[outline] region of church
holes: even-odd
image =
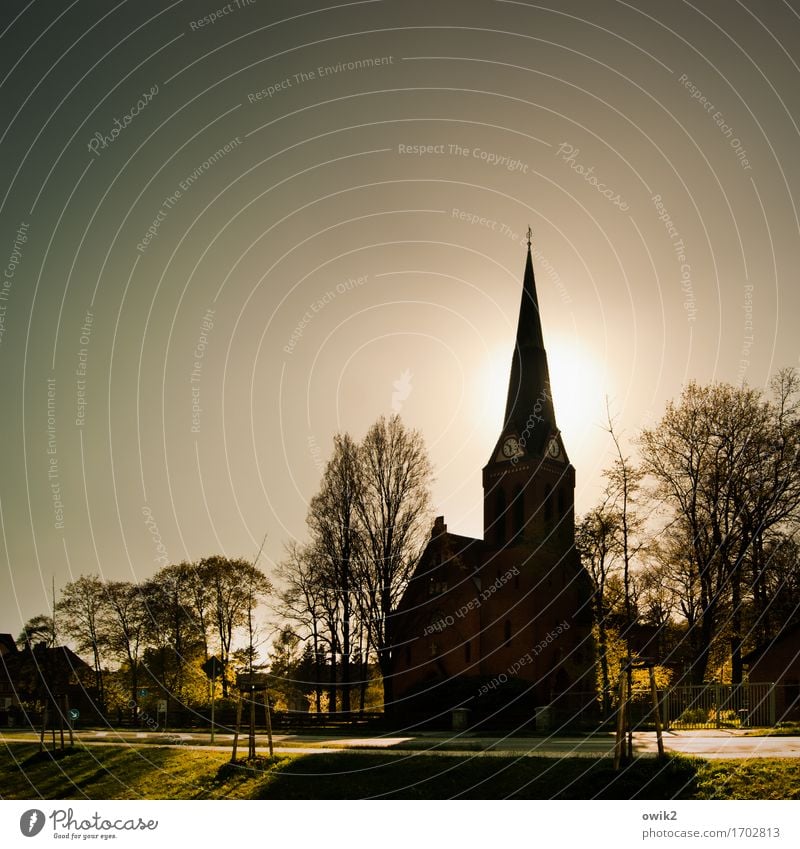
[[[591,610],[592,584],[575,548],[574,473],[556,421],[531,253],[530,231],[503,428],[482,473],[484,530],[483,540],[449,533],[443,516],[435,519],[429,541],[397,609],[392,621],[394,713],[406,721],[449,725],[454,711],[471,726],[505,724],[543,729],[575,724],[593,708],[595,691],[594,651]]]

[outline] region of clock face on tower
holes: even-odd
[[[558,440],[554,437],[551,437],[548,443],[547,450],[548,455],[554,459],[559,459],[561,456],[561,452]]]
[[[520,445],[519,440],[516,436],[509,436],[503,441],[501,450],[502,454],[505,459],[511,459],[520,456],[524,453]]]

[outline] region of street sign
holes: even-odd
[[[158,700],[157,713],[167,713],[167,700]]]
[[[224,665],[220,659],[215,656],[211,656],[201,667],[203,671],[209,679],[214,679],[222,675],[224,671]]]
[[[71,721],[75,721],[79,719],[80,715],[79,709],[75,708],[71,708],[69,711],[69,717]]]

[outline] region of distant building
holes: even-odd
[[[22,708],[26,711],[38,712],[44,705],[63,704],[63,696],[67,698],[69,706],[80,710],[82,718],[94,718],[98,716],[93,699],[94,691],[94,674],[92,668],[66,646],[49,647],[41,643],[18,650],[12,639],[13,650],[4,639],[7,635],[0,635],[0,708],[6,716],[0,717],[0,726],[7,724],[8,715],[23,717]]]
[[[775,707],[776,721],[800,720],[800,622],[785,627],[769,642],[744,656],[742,660],[748,669],[748,680],[752,683],[775,683]]]
[[[570,723],[594,703],[595,674],[591,608],[592,586],[574,545],[574,472],[556,422],[529,241],[516,339],[511,365],[504,426],[483,472],[484,536],[482,540],[449,533],[443,517],[436,518],[429,542],[392,620],[395,713],[409,719],[450,721],[450,712],[459,706],[471,710],[470,722],[507,720],[519,724],[533,719],[537,708],[549,708],[550,723]]]
[[[15,691],[11,680],[9,676],[6,672],[6,659],[16,654],[18,650],[15,642],[11,634],[5,633],[0,633],[0,711],[7,711],[15,702]],[[2,721],[3,717],[0,715],[0,728],[7,723]]]

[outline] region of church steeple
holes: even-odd
[[[533,267],[530,230],[515,345],[512,357],[504,425],[494,451],[483,471],[484,503],[484,538],[488,544],[498,547],[544,543],[567,549],[574,543],[574,470],[569,461],[556,422]]]
[[[526,453],[541,454],[549,437],[558,431],[552,399],[549,371],[544,343],[531,251],[531,231],[529,227],[527,254],[515,345],[512,359],[504,423],[504,432],[515,432],[518,436],[527,431]]]

